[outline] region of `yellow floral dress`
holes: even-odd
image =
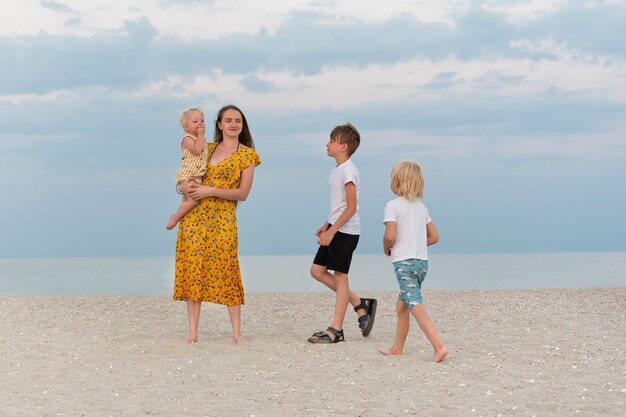
[[[236,202],[215,197],[208,197],[203,200],[180,220],[177,237],[175,263],[175,274],[173,299],[178,300],[204,301],[230,306],[244,304],[244,294],[238,258],[238,236],[236,216]],[[259,156],[253,149],[240,144],[237,151],[215,165],[207,162],[207,171],[201,184],[212,187],[233,189],[239,186],[242,170],[251,165],[257,165],[261,163]],[[212,154],[216,144],[211,142],[208,146],[208,154]]]

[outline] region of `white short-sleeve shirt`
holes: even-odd
[[[421,200],[410,201],[402,197],[397,197],[396,199],[389,201],[386,205],[384,213],[384,223],[391,221],[396,222],[396,237],[395,242],[391,249],[392,262],[400,261],[408,259],[417,259],[428,260],[426,224],[432,221],[428,211]]]
[[[345,189],[345,185],[351,182],[355,184],[357,196],[357,211],[339,230],[340,232],[353,235],[360,235],[360,221],[358,213],[359,175],[357,168],[349,158],[347,161],[336,167],[331,171],[329,182],[330,188],[330,201],[331,209],[327,220],[329,224],[334,224],[346,208],[347,204]]]

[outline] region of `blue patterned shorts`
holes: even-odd
[[[393,262],[393,266],[400,289],[398,300],[402,301],[407,304],[410,308],[416,305],[423,304],[423,299],[421,293],[421,286],[426,276],[428,268],[428,260],[412,259],[408,259],[401,261]]]

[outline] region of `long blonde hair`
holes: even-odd
[[[410,201],[423,198],[424,182],[421,168],[416,162],[409,160],[403,160],[395,165],[392,170],[391,175],[392,180],[397,181],[398,186],[397,191],[397,195],[405,198]]]

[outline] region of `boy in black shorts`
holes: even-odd
[[[328,155],[336,160],[336,167],[332,170],[329,181],[331,210],[327,219],[315,233],[319,247],[311,268],[311,276],[336,293],[335,308],[332,322],[326,331],[318,331],[307,340],[312,343],[335,343],[344,341],[343,323],[348,304],[351,304],[358,315],[358,322],[363,336],[369,336],[374,322],[377,300],[357,297],[349,288],[348,275],[353,253],[357,246],[360,233],[360,223],[358,212],[359,173],[350,158],[360,144],[360,136],[355,127],[348,123],[334,128],[330,135],[330,139],[326,146]]]

